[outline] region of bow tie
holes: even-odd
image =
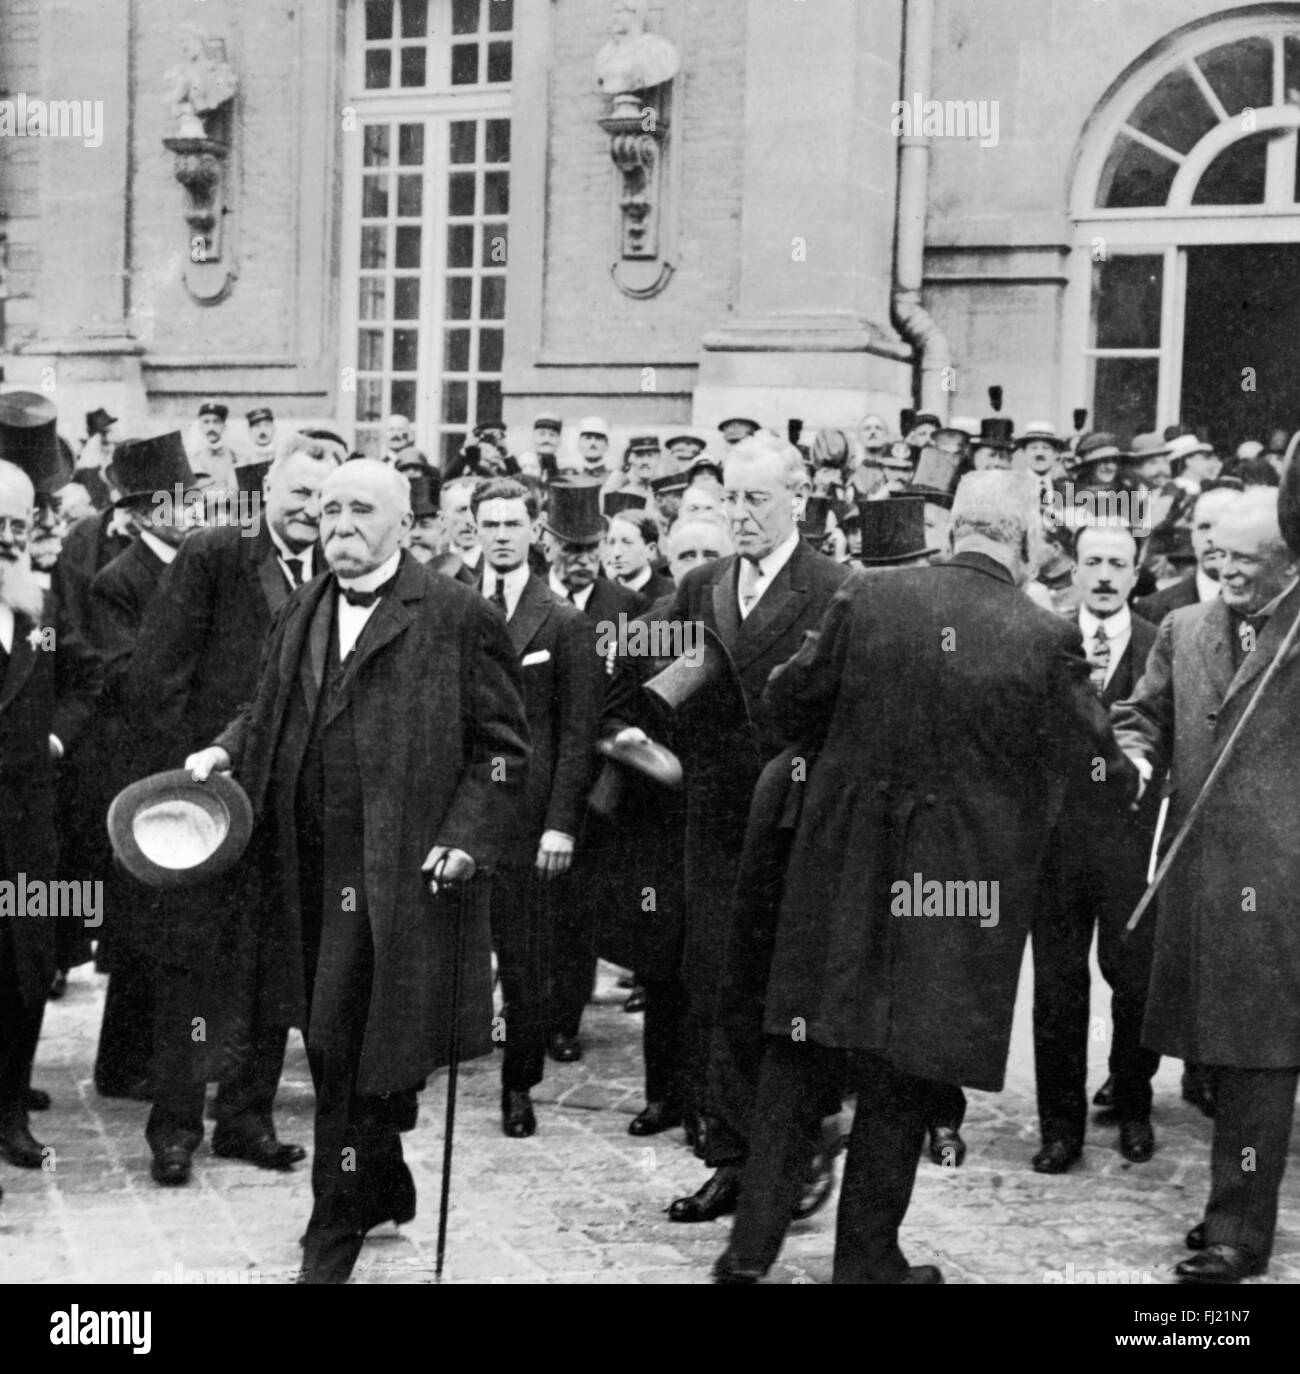
[[[356,607],[369,608],[376,604],[393,585],[396,580],[395,576],[373,590],[367,592],[358,590],[339,584],[339,591],[348,604]]]

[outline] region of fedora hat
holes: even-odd
[[[60,448],[56,430],[57,411],[52,402],[40,393],[17,391],[0,395],[0,458],[17,466],[29,477],[38,495],[56,491],[71,479],[73,469]]]
[[[958,452],[942,450],[935,446],[928,446],[921,451],[912,480],[908,488],[908,494],[921,496],[935,504],[951,504],[962,469],[962,455]]]
[[[574,476],[550,483],[548,507],[542,526],[557,538],[567,542],[590,543],[599,540],[605,534],[606,522],[600,511],[601,482]]]
[[[185,768],[156,774],[133,783],[115,797],[108,810],[108,831],[114,854],[129,873],[145,885],[156,888],[181,887],[205,881],[228,870],[243,854],[252,832],[253,816],[250,800],[239,784],[223,774],[214,773],[206,783],[197,783]]]
[[[135,497],[150,496],[160,491],[170,491],[178,484],[186,488],[194,486],[195,480],[179,430],[151,438],[126,440],[117,447],[107,470],[109,481],[119,492],[119,502]]]
[[[237,489],[241,492],[262,492],[264,480],[272,465],[271,459],[252,463],[246,463],[236,467],[235,474]]]
[[[604,514],[609,518],[628,510],[644,510],[647,505],[647,500],[643,493],[621,490],[607,493],[603,500]]]
[[[86,428],[88,436],[92,436],[101,433],[110,426],[117,423],[117,417],[112,416],[106,409],[100,407],[95,410],[86,414]]]
[[[623,792],[623,771],[630,768],[667,787],[680,787],[683,777],[682,767],[678,757],[665,747],[652,740],[620,742],[611,738],[597,743],[596,750],[604,759],[601,770],[587,797],[587,803],[596,814],[606,817],[613,813]]]
[[[1124,460],[1136,463],[1140,463],[1152,458],[1166,456],[1171,452],[1170,446],[1158,432],[1151,432],[1136,435],[1121,455]]]
[[[923,497],[908,494],[877,500],[860,501],[861,547],[860,561],[865,566],[881,566],[906,563],[933,556],[939,550],[926,546],[925,501]]]

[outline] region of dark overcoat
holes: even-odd
[[[1285,1068],[1300,1064],[1300,833],[1300,649],[1293,649],[1242,735],[1160,892],[1152,975],[1143,1040],[1153,1050],[1189,1061],[1245,1068]],[[1113,710],[1120,745],[1151,760],[1157,780],[1167,767],[1172,770],[1166,839],[1177,831],[1300,609],[1300,585],[1279,602],[1238,671],[1233,668],[1231,614],[1220,599],[1174,611],[1164,622],[1134,695]]]
[[[511,797],[525,786],[528,738],[518,664],[503,619],[478,592],[433,572],[404,554],[393,589],[382,599],[359,642],[331,712],[350,710],[362,775],[364,868],[374,972],[356,1091],[375,1096],[413,1088],[449,1059],[453,1031],[449,1005],[456,967],[449,896],[432,897],[420,866],[435,843],[462,849],[488,871],[506,856],[516,813]],[[326,573],[293,593],[268,637],[255,699],[219,739],[254,807],[265,878],[259,910],[258,1018],[262,1024],[305,1025],[306,1005],[294,798],[323,679],[331,627],[335,581]],[[487,1053],[492,1047],[490,932],[486,902],[468,903],[460,968],[462,1008],[458,1029],[461,1058]],[[309,725],[286,731],[291,694],[303,694],[307,709],[292,716]],[[326,1028],[307,1025],[309,1043]]]
[[[1068,781],[1095,772],[1122,807],[1136,791],[1136,771],[1115,745],[1104,709],[1092,690],[1078,626],[1035,606],[999,562],[978,553],[961,553],[933,568],[853,575],[796,658],[774,676],[764,696],[774,724],[797,738],[813,736],[828,719],[824,746],[810,773],[788,869],[768,991],[765,1028],[770,1034],[799,1034],[824,1046],[877,1051],[911,1075],[988,1090],[1002,1087],[1019,971],[1045,847]],[[926,881],[984,883],[990,913],[980,917],[973,889],[962,889],[965,915],[923,915],[900,904],[896,883],[912,884],[917,873]]]

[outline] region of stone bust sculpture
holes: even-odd
[[[658,86],[672,79],[680,69],[680,57],[674,45],[665,38],[645,31],[646,0],[614,0],[610,28],[611,37],[598,52],[595,61],[595,72],[598,85],[611,97]]]
[[[224,39],[210,38],[200,26],[186,23],[181,29],[181,48],[185,61],[171,68],[166,75],[170,107],[178,120],[177,134],[181,137],[206,137],[204,117],[221,108],[235,96],[238,88],[237,77],[226,59]]]

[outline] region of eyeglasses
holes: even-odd
[[[15,538],[24,538],[30,533],[31,525],[30,520],[0,516],[0,530],[7,527]]]
[[[724,492],[723,498],[726,505],[733,507],[742,503],[751,510],[760,510],[771,504],[774,498],[772,494],[767,492],[744,492],[729,489]]]

